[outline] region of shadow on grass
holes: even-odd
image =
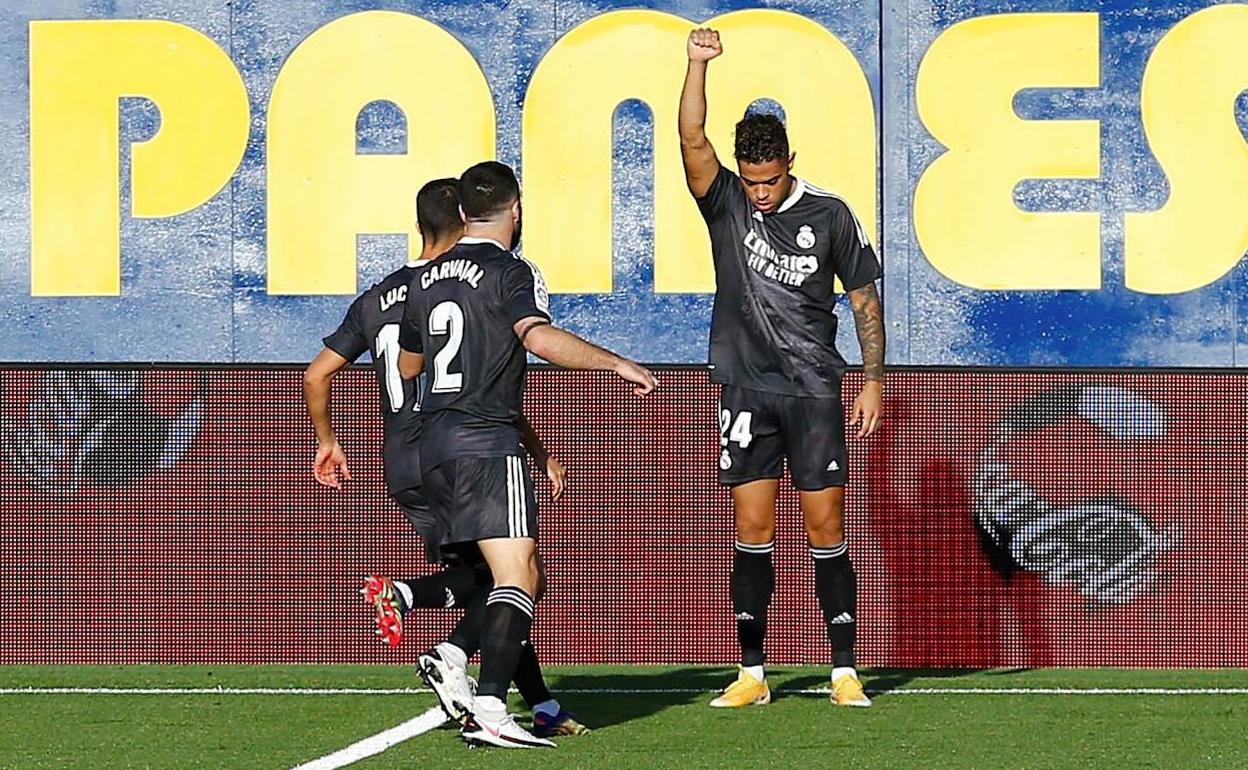
[[[735,668],[701,667],[656,670],[640,666],[632,671],[616,669],[608,673],[572,672],[552,676],[552,688],[559,701],[591,727],[603,728],[651,716],[672,707],[695,704],[703,704],[735,677]]]
[[[736,676],[733,667],[690,667],[671,670],[639,666],[632,670],[615,669],[601,673],[575,671],[552,675],[552,689],[561,702],[591,727],[607,727],[649,717],[670,708],[688,705],[703,705]],[[874,700],[890,697],[889,691],[901,689],[919,679],[949,679],[982,673],[993,674],[1018,673],[1027,669],[937,668],[873,668],[860,671],[868,692]],[[828,697],[817,693],[801,694],[794,691],[821,689],[829,686],[827,673],[811,674],[808,667],[777,666],[768,670],[768,678],[776,698],[803,697]]]
[[[917,679],[930,678],[952,678],[983,672],[984,669],[919,668],[915,669],[889,668],[866,668],[860,670],[860,674],[869,695],[874,699],[889,697],[888,691],[904,687]],[[768,678],[773,687],[773,697],[828,697],[820,693],[798,693],[794,691],[827,689],[830,684],[828,673],[811,674],[803,673],[790,677],[785,676],[786,669],[782,667],[768,669]]]
[[[873,699],[890,698],[889,691],[903,688],[918,679],[950,679],[981,673],[986,670],[982,668],[876,668],[863,671],[867,690]]]

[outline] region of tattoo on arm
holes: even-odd
[[[885,343],[885,333],[882,308],[874,282],[849,292],[849,297],[855,320],[857,334],[861,348],[866,379],[882,381],[884,377]]]

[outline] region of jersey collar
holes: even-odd
[[[804,193],[806,185],[802,179],[794,177],[794,184],[789,196],[786,199],[777,209],[775,213],[778,214],[783,213],[794,206],[800,200]]]
[[[464,236],[457,242],[460,244],[470,245],[489,244],[493,244],[503,251],[510,251],[499,242],[493,239]]]

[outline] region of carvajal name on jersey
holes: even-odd
[[[802,286],[806,279],[818,269],[818,258],[813,255],[800,255],[778,254],[775,249],[752,230],[747,231],[743,240],[743,244],[749,252],[748,263],[750,268],[768,278],[796,287]]]
[[[474,262],[467,259],[454,259],[445,263],[437,262],[421,276],[421,289],[428,289],[433,283],[441,280],[454,278],[469,284],[473,289],[477,289],[485,271]]]

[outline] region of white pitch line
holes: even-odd
[[[325,696],[350,695],[398,695],[431,694],[432,690],[424,688],[107,688],[24,687],[20,688],[0,688],[0,695],[179,695],[302,695]],[[915,688],[867,690],[873,695],[1151,695],[1248,695],[1247,688],[954,688]],[[555,693],[591,695],[636,695],[669,694],[696,695],[709,694],[716,691],[690,688],[554,688]],[[826,688],[778,689],[775,693],[787,695],[826,695],[831,691]]]
[[[25,687],[0,689],[0,695],[41,694],[55,695],[68,694],[137,695],[401,695],[432,693],[431,689],[423,688],[243,688],[224,687],[202,688],[108,688]]]
[[[449,720],[440,707],[436,705],[420,715],[382,732],[356,742],[344,748],[309,762],[298,765],[294,770],[334,770],[383,752],[397,744],[435,729]]]
[[[1167,695],[1171,696],[1192,695],[1248,695],[1248,688],[907,688],[890,690],[879,694],[896,695],[941,695],[946,694],[969,695]]]

